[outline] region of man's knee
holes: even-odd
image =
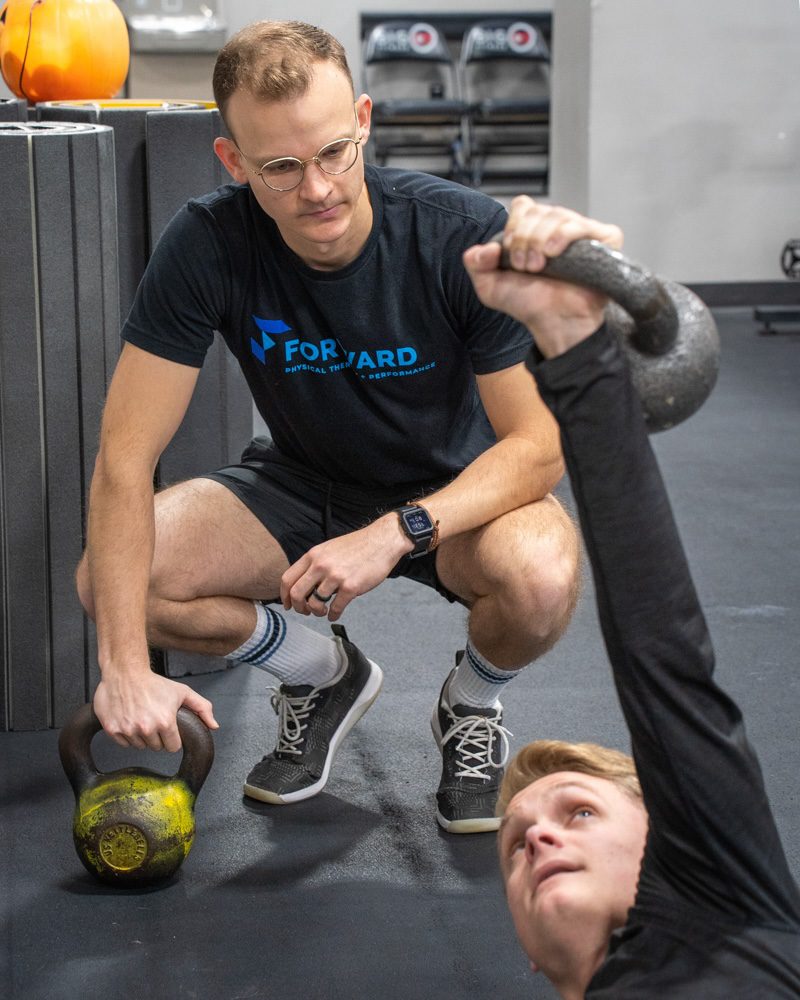
[[[531,574],[529,580],[529,597],[537,611],[542,630],[542,639],[552,644],[560,637],[572,617],[580,590],[580,567],[578,538],[559,533],[552,537],[539,539],[531,555]]]
[[[488,562],[493,571],[493,582],[501,599],[506,602],[513,616],[529,622],[542,641],[554,642],[563,631],[572,616],[580,588],[580,551],[577,531],[570,517],[553,497],[549,497],[538,504],[512,512],[499,520],[491,545],[493,550]]]

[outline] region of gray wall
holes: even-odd
[[[800,110],[797,81],[800,64],[800,5],[794,0],[554,0],[554,24],[551,198],[625,227],[627,251],[661,273],[682,281],[780,280],[779,250],[789,237],[800,237]]]
[[[800,64],[800,5],[794,0],[502,0],[502,10],[554,10],[554,53],[551,199],[624,226],[628,252],[665,275],[688,282],[780,280],[779,254],[786,239],[800,236],[800,116],[798,112],[797,75]],[[299,5],[288,0],[277,0],[267,8],[260,0],[220,0],[231,33],[256,18],[301,18],[324,26],[344,42],[356,75],[360,65],[359,6],[318,2]],[[428,6],[404,0],[377,0],[362,9],[389,13],[418,12]],[[434,11],[485,11],[497,7],[484,0],[441,1]]]

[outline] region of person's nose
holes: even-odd
[[[551,824],[540,822],[527,827],[525,838],[525,849],[526,859],[532,863],[536,857],[548,848],[557,848],[563,845],[557,831]]]
[[[330,192],[332,185],[332,177],[324,172],[320,166],[312,159],[305,164],[303,177],[299,186],[302,194],[307,200],[316,202],[324,200]]]

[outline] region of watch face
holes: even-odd
[[[433,525],[430,518],[426,512],[418,508],[404,512],[404,519],[410,531],[415,535],[421,534],[432,531]]]

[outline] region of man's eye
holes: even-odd
[[[595,816],[594,810],[586,806],[582,806],[574,811],[573,816],[574,818],[583,819],[589,818]]]
[[[290,173],[297,170],[298,166],[297,161],[287,160],[270,162],[263,168],[266,173],[271,176],[278,176],[283,174]]]
[[[515,839],[510,842],[508,847],[507,854],[509,858],[513,858],[519,851],[524,851],[525,847],[525,842],[521,839]]]
[[[326,160],[334,160],[342,156],[345,150],[347,143],[341,142],[329,146],[324,149],[321,154],[321,157]]]

